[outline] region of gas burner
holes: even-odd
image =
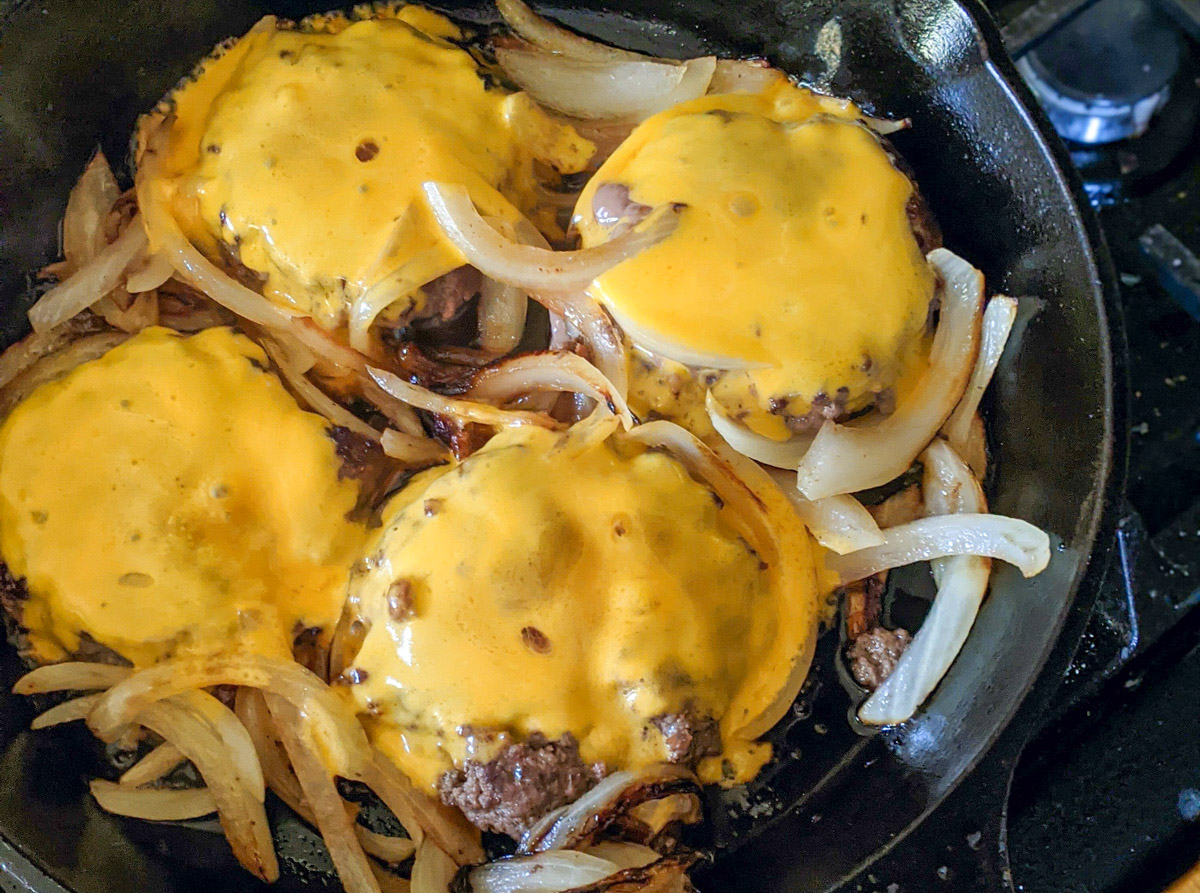
[[[1173,79],[1180,66],[1182,51],[1179,35],[1171,23],[1141,0],[1101,0],[1053,33],[1016,63],[1060,135],[1071,142],[1094,146],[1139,136],[1146,131],[1154,114],[1168,102]]]

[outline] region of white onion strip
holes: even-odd
[[[354,830],[355,823],[347,813],[333,778],[305,740],[304,727],[307,718],[289,702],[273,694],[265,694],[265,700],[305,798],[312,811],[318,829],[327,847],[339,878],[346,893],[380,893],[380,889]]]
[[[31,723],[30,728],[36,730],[70,722],[84,719],[101,696],[97,693],[69,700],[47,710],[35,717]]]
[[[736,452],[763,464],[782,469],[795,470],[812,443],[813,435],[797,435],[785,441],[777,441],[753,431],[738,423],[709,390],[705,397],[705,405],[711,422],[718,433]]]
[[[624,399],[598,369],[578,355],[568,351],[546,351],[513,358],[485,368],[478,373],[466,393],[471,398],[499,405],[503,405],[521,396],[534,392],[554,391],[580,393],[591,397],[613,414],[619,417],[627,430],[633,427],[634,419]]]
[[[211,696],[199,691],[188,691],[185,695],[156,702],[139,712],[135,721],[158,734],[176,746],[196,767],[213,796],[222,828],[238,861],[263,881],[274,882],[279,873],[263,803],[262,788],[256,790],[243,770],[249,760],[257,767],[257,758],[244,728],[233,718],[228,727],[236,726],[246,738],[237,742],[239,748],[249,747],[245,761],[199,711],[202,698],[208,698],[225,712],[230,712]]]
[[[965,448],[970,434],[970,429],[981,399],[991,380],[1002,355],[1017,314],[1018,304],[1017,299],[1000,295],[989,299],[983,314],[979,352],[965,393],[941,431],[960,456],[966,456]]]
[[[639,228],[633,229],[600,246],[574,251],[558,251],[510,242],[486,222],[476,209],[465,186],[425,182],[423,188],[428,203],[439,225],[447,237],[463,254],[467,262],[491,279],[530,290],[567,291],[583,289],[611,267],[666,238],[677,226],[679,210],[669,205],[655,213]]]
[[[207,788],[197,788],[176,790],[160,789],[137,789],[102,780],[92,780],[89,785],[91,793],[103,810],[111,813],[149,821],[178,821],[196,818],[214,813],[218,810],[212,792]]]
[[[470,876],[471,890],[476,893],[563,893],[597,884],[620,870],[616,864],[602,857],[571,850],[557,850],[498,860],[472,869]]]
[[[858,716],[865,723],[879,725],[899,723],[911,718],[947,672],[967,639],[987,590],[991,566],[990,559],[961,555],[935,562],[940,580],[934,602],[920,628],[892,672],[859,709]],[[986,512],[987,508],[982,489],[969,468],[947,443],[938,439],[922,455],[925,473],[926,510],[932,513]]]
[[[103,152],[98,150],[94,155],[70,192],[62,224],[62,251],[67,270],[72,273],[79,270],[103,250],[107,243],[104,230],[105,221],[120,195],[120,188]]]
[[[66,662],[38,667],[19,678],[12,688],[13,694],[24,695],[43,694],[62,691],[83,691],[108,689],[128,678],[132,672],[131,668],[109,664],[85,662]]]
[[[826,421],[798,468],[798,487],[810,500],[882,486],[902,474],[934,436],[961,399],[976,358],[983,298],[983,274],[946,249],[930,251],[929,260],[943,280],[941,316],[930,355],[930,366],[910,396],[889,417],[842,424]]]
[[[541,104],[569,116],[592,120],[641,120],[672,106],[704,96],[712,80],[716,64],[715,57],[702,57],[679,64],[647,59],[596,61],[586,61],[557,55],[535,48],[516,48],[497,46],[496,51],[497,62],[508,77]]]
[[[579,61],[608,62],[616,60],[642,60],[650,58],[641,54],[608,46],[573,33],[540,16],[521,0],[497,0],[496,7],[506,24],[518,35],[530,43],[546,51]]]
[[[709,94],[759,93],[785,79],[784,73],[761,60],[718,59],[708,90]]]
[[[484,857],[479,831],[468,823],[461,813],[416,789],[412,782],[381,753],[375,750],[364,781],[384,803],[418,845],[427,837],[460,866],[482,862]]]
[[[551,313],[552,333],[551,347],[563,347],[562,340],[567,334],[568,324],[576,330],[590,351],[592,362],[612,384],[616,392],[624,398],[628,393],[628,357],[624,339],[620,331],[597,301],[585,291],[566,293],[540,291],[532,293],[533,298]]]
[[[957,515],[929,517],[886,529],[885,544],[844,555],[826,555],[826,567],[838,575],[843,585],[889,569],[904,566],[920,561],[959,555],[975,555],[999,559],[1015,566],[1027,577],[1034,576],[1046,567],[1050,558],[1049,538],[1043,531],[1023,520],[990,514],[966,513]]]
[[[479,344],[490,356],[503,356],[512,352],[518,345],[524,332],[528,303],[526,292],[515,286],[497,282],[485,276],[481,289],[478,310]]]
[[[433,842],[432,838],[426,838],[417,848],[411,879],[411,893],[447,893],[459,866]]]
[[[413,407],[466,422],[497,427],[508,427],[524,425],[534,425],[553,429],[559,427],[557,422],[544,414],[513,410],[505,410],[483,403],[445,396],[402,380],[396,375],[374,367],[368,367],[368,373],[378,386],[392,396]]]
[[[303,369],[295,364],[293,358],[279,343],[270,338],[263,338],[262,346],[278,370],[281,376],[297,394],[312,410],[334,425],[345,428],[373,442],[380,442],[380,433],[330,397],[306,377]]]
[[[162,254],[149,254],[140,265],[134,268],[128,273],[125,283],[126,290],[133,294],[138,294],[155,290],[167,282],[175,272],[171,262]]]
[[[385,454],[407,466],[420,466],[444,463],[452,459],[452,454],[441,442],[433,438],[416,436],[388,428],[382,434],[380,443]]]
[[[457,266],[453,261],[446,261],[442,247],[433,247],[419,253],[408,260],[397,269],[365,290],[363,294],[353,301],[348,321],[348,341],[354,349],[364,354],[370,353],[369,330],[376,318],[393,303],[408,296],[434,279],[449,272]]]
[[[884,545],[885,537],[869,511],[853,496],[843,494],[810,501],[798,493],[792,503],[813,536],[822,546],[839,554],[846,554],[864,549]]]
[[[640,425],[625,436],[647,445],[662,447],[672,453],[694,476],[706,482],[731,512],[731,520],[774,572],[772,585],[778,588],[783,605],[791,605],[796,598],[815,599],[816,583],[807,560],[809,544],[807,535],[786,495],[762,467],[727,448],[717,453],[680,426],[661,420]],[[754,740],[766,732],[787,713],[799,692],[814,654],[817,628],[814,623],[802,642],[778,642],[767,664],[775,669],[775,674],[764,674],[756,689],[740,692],[727,712],[732,733],[745,740]],[[796,610],[816,613],[815,605],[796,606]],[[763,708],[749,706],[766,702]]]
[[[120,284],[123,276],[130,265],[147,247],[147,235],[139,214],[129,224],[116,240],[98,253],[93,260],[82,267],[63,282],[44,294],[29,311],[28,317],[35,332],[44,333],[73,317],[105,296]]]
[[[303,711],[316,734],[321,738],[323,755],[331,761],[330,771],[349,779],[359,778],[371,756],[365,735],[351,707],[310,671],[293,662],[248,653],[209,657],[180,657],[165,661],[136,673],[107,691],[88,718],[88,725],[97,736],[106,741],[114,740],[126,724],[139,718],[141,712],[155,702],[186,691],[220,685],[248,686],[280,695]]]
[[[164,742],[157,747],[123,773],[119,781],[122,786],[131,787],[139,787],[159,780],[174,770],[186,759],[175,745]]]

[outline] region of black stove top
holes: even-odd
[[[997,883],[1028,893],[1159,893],[1200,861],[1200,261],[1200,8],[1194,0],[1166,0],[1135,10],[1136,0],[1029,0],[992,6],[1015,54],[1032,50],[1022,68],[1059,131],[1089,140],[1123,126],[1142,135],[1096,145],[1068,141],[1072,157],[1098,212],[1119,277],[1128,343],[1130,410],[1129,485],[1114,558],[1087,629],[1035,736],[1015,763],[987,760],[915,836],[851,889],[887,893],[997,889]],[[1139,39],[1149,54],[1128,79],[1141,93],[1114,88],[1113,69]],[[1002,803],[1011,777],[1007,814],[980,819],[980,803]],[[1116,20],[1127,23],[1116,51],[1086,43],[1110,38]],[[1097,99],[1078,88],[1090,78],[1110,94]],[[942,853],[942,858],[913,860],[904,853]],[[1098,71],[1081,71],[1091,59]]]

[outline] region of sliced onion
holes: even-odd
[[[479,342],[482,349],[494,356],[503,356],[512,352],[518,345],[524,332],[528,303],[527,295],[522,289],[484,277],[478,308]]]
[[[263,803],[263,789],[254,787],[254,779],[247,777],[247,765],[258,766],[257,759],[244,728],[233,718],[223,726],[240,728],[245,740],[237,743],[237,749],[230,749],[230,741],[212,726],[217,712],[208,702],[233,717],[229,710],[202,691],[188,691],[174,697],[152,703],[137,714],[135,721],[176,746],[184,756],[194,764],[211,792],[223,830],[238,861],[261,880],[271,882],[278,878],[278,868]],[[250,749],[243,759],[245,746]]]
[[[0,418],[7,416],[13,409],[27,398],[37,387],[60,378],[84,363],[97,359],[128,339],[128,334],[121,332],[106,332],[79,338],[56,352],[40,358],[17,376],[0,390]]]
[[[115,291],[93,305],[93,309],[99,311],[105,320],[113,327],[129,334],[135,334],[146,328],[157,325],[159,321],[159,315],[157,294],[153,291],[143,292],[135,295],[127,308],[121,309],[115,299],[119,291]]]
[[[334,425],[343,427],[373,442],[380,442],[379,432],[335,401],[309,380],[302,369],[279,343],[268,337],[262,339],[261,344],[285,381],[309,407]]]
[[[389,428],[384,431],[381,438],[381,444],[385,454],[407,466],[423,466],[443,463],[452,460],[452,454],[441,442],[429,437],[419,437]]]
[[[927,514],[921,486],[915,483],[889,497],[879,504],[868,507],[869,511],[879,527],[883,529],[894,527],[916,520]]]
[[[207,787],[175,790],[163,789],[137,789],[102,780],[92,780],[89,785],[92,794],[102,809],[111,813],[149,821],[176,821],[192,819],[211,814],[218,810],[212,793]]]
[[[699,797],[694,794],[675,794],[653,801],[644,803],[630,810],[629,817],[643,827],[647,835],[646,842],[652,841],[656,837],[670,824],[677,822],[688,824],[698,823],[702,818],[702,807]],[[634,863],[625,861],[615,856],[606,856],[623,868],[634,867]],[[645,851],[649,848],[631,843],[622,844],[635,850]],[[646,864],[646,860],[638,864]]]
[[[515,410],[505,410],[486,404],[442,395],[402,380],[396,375],[374,367],[368,367],[368,373],[378,386],[392,396],[416,408],[457,419],[464,422],[500,427],[531,425],[553,429],[559,427],[558,423],[547,415]]]
[[[890,416],[843,424],[826,421],[799,466],[798,481],[801,492],[810,499],[855,492],[888,483],[905,471],[938,431],[963,395],[977,353],[983,297],[983,274],[944,248],[931,251],[928,260],[943,278],[941,317],[930,355],[930,366],[908,398]]]
[[[677,226],[679,210],[669,205],[653,215],[639,228],[632,229],[601,246],[573,251],[556,251],[506,240],[484,220],[475,208],[464,186],[426,182],[423,187],[429,205],[439,225],[447,237],[463,254],[467,262],[491,279],[526,289],[558,292],[584,289],[596,278],[615,265],[666,238]]]
[[[498,64],[507,76],[542,105],[573,117],[596,120],[641,120],[675,105],[704,96],[711,83],[716,63],[715,57],[703,57],[676,64],[648,59],[597,61],[586,61],[552,54],[536,48],[517,48],[498,46],[495,51]]]
[[[437,847],[436,843],[430,838],[426,838],[417,848],[411,879],[411,893],[447,893],[458,871],[458,866],[455,861]]]
[[[497,0],[496,7],[506,24],[520,37],[543,50],[575,60],[597,62],[609,62],[617,60],[638,60],[651,58],[637,53],[608,46],[573,33],[538,15],[521,0]]]
[[[809,530],[821,545],[840,555],[882,545],[885,541],[885,536],[868,510],[853,496],[843,494],[816,500],[808,500],[797,492],[793,505]]]
[[[657,861],[661,855],[649,847],[624,841],[614,841],[597,842],[586,849],[587,853],[613,863],[618,870],[643,867]],[[664,800],[671,801],[681,797],[695,802],[698,809],[698,799],[693,795],[674,795]],[[664,801],[657,801],[653,803],[644,804],[633,811],[635,814],[640,810]],[[660,830],[666,823],[658,825]],[[698,817],[692,821],[699,821]]]
[[[901,119],[889,119],[862,115],[861,122],[877,134],[881,136],[889,136],[911,128],[912,124],[911,120],[907,118]]]
[[[364,373],[358,381],[363,395],[398,431],[415,438],[426,438],[425,431],[413,408],[385,391],[365,374],[365,366]]]
[[[108,689],[128,678],[132,672],[131,668],[102,663],[80,662],[66,662],[38,667],[19,678],[12,688],[13,693],[20,695],[42,694],[63,691],[83,691]]]
[[[370,328],[379,314],[397,301],[407,297],[433,280],[453,270],[458,264],[454,261],[445,259],[443,251],[437,246],[419,253],[374,285],[353,301],[349,316],[348,336],[351,347],[363,354],[370,354]]]
[[[568,850],[557,850],[499,860],[474,868],[469,875],[470,890],[474,893],[563,893],[599,882],[621,870],[616,864],[599,856]]]
[[[758,554],[774,570],[773,585],[778,588],[782,602],[790,604],[799,598],[816,599],[816,581],[807,559],[810,540],[791,503],[765,470],[750,460],[724,447],[715,452],[680,426],[663,420],[640,425],[627,435],[631,439],[667,449],[696,476],[708,484],[731,512],[731,519]],[[806,678],[815,647],[817,629],[815,623],[802,643],[783,643],[772,657],[773,674],[763,674],[758,681],[759,688],[745,692],[730,707],[727,715],[732,733],[745,740],[754,740],[766,732],[788,712]],[[752,713],[749,705],[762,702],[764,693],[771,696],[767,706]],[[816,605],[796,608],[816,616]]]
[[[468,823],[461,813],[417,790],[410,780],[382,754],[375,751],[365,782],[392,812],[411,837],[420,845],[426,837],[460,866],[481,862],[484,858],[479,831]]]
[[[845,555],[826,555],[826,566],[846,584],[882,571],[922,561],[958,555],[973,555],[998,559],[1014,565],[1027,577],[1034,576],[1046,567],[1050,558],[1049,538],[1044,532],[1023,520],[983,513],[966,513],[957,515],[928,517],[885,530],[885,544]]]
[[[618,417],[628,430],[634,426],[633,417],[624,399],[609,380],[593,365],[574,353],[567,351],[545,351],[512,358],[485,368],[476,374],[466,394],[474,399],[502,405],[528,393],[548,391],[569,392],[587,395]]]
[[[965,447],[971,427],[982,397],[990,382],[1002,355],[1017,314],[1018,302],[1015,298],[999,295],[988,300],[982,319],[980,348],[964,395],[941,430],[952,446],[962,456],[966,455]]]
[[[706,409],[713,426],[730,447],[739,453],[763,464],[782,469],[796,469],[814,439],[812,435],[797,435],[785,441],[777,441],[746,428],[737,422],[711,392],[707,390],[705,400]]]
[[[175,745],[163,742],[120,776],[120,785],[128,787],[138,787],[158,781],[176,769],[186,759]]]
[[[987,558],[962,555],[938,561],[938,590],[930,611],[892,672],[860,708],[858,714],[863,722],[874,725],[899,723],[911,718],[947,672],[960,651],[973,625],[988,586],[991,563]],[[936,439],[922,455],[925,472],[926,509],[932,514],[987,511],[983,492],[970,469],[946,442]]]
[[[311,809],[318,829],[327,847],[341,883],[346,893],[380,893],[380,889],[355,832],[355,824],[346,811],[344,802],[338,793],[334,778],[311,748],[302,728],[308,718],[290,702],[275,694],[265,694],[266,703],[274,720],[277,733],[284,746],[305,798]]]
[[[130,293],[135,294],[156,290],[167,282],[175,272],[174,268],[168,258],[160,254],[148,254],[140,265],[131,269],[125,280],[125,287]]]
[[[125,271],[147,246],[147,235],[140,216],[135,217],[115,241],[103,249],[88,263],[63,282],[45,293],[29,311],[28,317],[35,332],[44,333],[74,316],[104,297],[121,283]]]
[[[569,805],[549,823],[540,823],[531,828],[520,843],[519,853],[531,853],[578,848],[589,844],[614,820],[640,804],[683,791],[694,792],[698,786],[695,776],[688,770],[678,765],[662,763],[652,765],[636,772],[627,770],[614,773]]]
[[[396,865],[405,861],[414,855],[416,846],[413,840],[407,837],[390,836],[370,831],[360,825],[355,825],[355,832],[361,846],[366,853],[390,865]]]
[[[718,59],[708,90],[708,94],[759,93],[787,78],[783,72],[773,67],[764,60],[748,60]]]
[[[101,740],[111,741],[146,708],[157,701],[186,691],[221,685],[247,686],[279,695],[302,711],[322,745],[321,754],[329,760],[331,772],[350,779],[360,778],[370,757],[366,737],[351,707],[313,673],[294,662],[248,653],[208,657],[180,657],[165,661],[138,672],[111,688],[89,716],[88,725]]]
[[[107,246],[103,224],[120,195],[120,188],[103,152],[98,150],[94,155],[70,193],[62,224],[62,246],[67,272],[74,272],[82,268]]]
[[[35,717],[30,726],[33,731],[69,722],[85,719],[92,708],[100,698],[100,694],[92,694],[67,701],[47,710]]]
[[[627,398],[629,377],[627,351],[622,333],[597,301],[585,292],[561,293],[539,291],[533,294],[534,299],[550,311],[552,327],[551,348],[563,347],[562,340],[573,327],[590,351],[592,362],[612,384],[618,394]]]
[[[982,480],[986,474],[988,459],[985,426],[980,416],[977,412],[972,418],[965,437],[962,442],[955,445],[955,449],[972,470],[978,480]]]

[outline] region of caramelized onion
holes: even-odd
[[[365,779],[366,783],[392,812],[411,837],[420,845],[426,837],[460,866],[481,862],[484,857],[479,831],[469,824],[461,813],[416,789],[410,780],[381,753],[375,750]]]
[[[786,78],[782,71],[773,67],[764,60],[748,60],[718,59],[708,90],[709,94],[750,93],[759,93]]]
[[[858,716],[863,722],[874,725],[894,724],[910,719],[947,672],[960,651],[972,627],[987,589],[991,562],[985,558],[962,555],[937,561],[938,590],[929,613],[892,672],[859,709]],[[970,469],[946,442],[938,438],[922,454],[927,511],[931,514],[987,512],[987,506],[982,490]]]
[[[132,672],[131,668],[102,663],[80,662],[66,662],[38,667],[19,678],[12,688],[13,693],[20,695],[43,694],[62,691],[83,691],[108,689],[128,678]]]
[[[33,719],[30,725],[31,729],[36,730],[74,721],[85,719],[92,708],[100,698],[100,694],[92,694],[73,699],[57,705],[43,712]]]
[[[163,254],[148,254],[141,264],[131,269],[126,278],[125,283],[126,290],[133,294],[137,294],[156,290],[168,281],[174,273],[174,268],[170,262]]]
[[[158,781],[178,767],[186,759],[175,745],[165,742],[157,747],[121,775],[120,784],[127,787],[138,787]]]
[[[464,186],[426,182],[423,187],[429,205],[439,225],[447,237],[463,254],[467,262],[491,279],[526,289],[556,292],[580,290],[613,266],[666,238],[677,226],[679,211],[669,205],[655,213],[643,224],[599,246],[573,251],[557,251],[509,241],[488,225],[476,209]]]
[[[137,789],[102,780],[92,780],[89,785],[92,794],[101,808],[110,813],[151,821],[176,821],[192,819],[211,814],[217,811],[216,803],[211,791],[204,787],[177,790],[163,789]]]
[[[745,456],[763,464],[782,469],[790,469],[794,471],[812,443],[812,435],[796,435],[785,441],[777,441],[753,431],[739,424],[709,390],[705,397],[706,410],[715,429],[732,449]],[[794,482],[788,486],[794,488]]]
[[[433,280],[451,271],[456,265],[453,261],[447,262],[440,248],[434,247],[419,253],[405,262],[400,267],[366,290],[352,302],[348,325],[348,336],[351,347],[363,354],[370,354],[369,329],[379,314],[397,301],[407,297]]]
[[[843,583],[849,583],[885,570],[918,562],[958,555],[973,555],[998,559],[1014,565],[1027,577],[1034,576],[1046,567],[1050,559],[1049,538],[1044,532],[1023,520],[1002,516],[978,513],[928,517],[887,529],[884,544],[845,555],[827,555],[826,567],[837,574]]]
[[[539,49],[498,46],[496,50],[497,61],[507,76],[542,105],[572,117],[594,120],[641,120],[680,103],[699,98],[705,94],[712,80],[716,62],[715,57],[700,57],[681,64],[647,59],[617,59],[606,61],[587,61],[549,53]]]
[[[417,848],[411,879],[411,893],[447,893],[458,871],[457,863],[435,845],[431,838],[426,838]]]
[[[120,188],[103,152],[98,150],[94,155],[70,192],[62,224],[62,248],[67,272],[79,271],[107,246],[104,229],[104,222],[120,195]]]
[[[474,378],[466,394],[474,399],[502,405],[529,393],[546,391],[569,392],[583,394],[595,400],[609,412],[619,417],[627,429],[633,427],[633,417],[624,399],[598,369],[578,355],[568,351],[546,351],[512,358],[482,369]]]
[[[67,279],[44,294],[29,311],[28,317],[35,332],[45,333],[79,313],[104,297],[121,283],[123,275],[136,258],[147,248],[147,235],[140,215],[135,217],[113,243],[105,247],[89,262],[77,270]]]
[[[507,427],[523,425],[534,425],[553,429],[559,427],[557,422],[544,414],[513,410],[505,410],[483,403],[442,395],[402,380],[394,374],[369,366],[367,372],[378,386],[393,397],[416,408],[468,422],[496,427]]]
[[[600,882],[620,870],[615,863],[601,857],[571,850],[557,850],[497,860],[474,869],[469,874],[470,890],[474,893],[561,893]]]
[[[520,843],[519,853],[532,853],[580,848],[593,842],[614,820],[640,804],[676,793],[697,791],[698,783],[690,771],[678,765],[662,763],[652,765],[636,772],[627,770],[612,774],[553,817],[552,821],[540,823],[529,830]]]
[[[564,346],[561,342],[570,325],[578,333],[590,351],[592,362],[612,384],[616,392],[624,398],[628,393],[628,358],[623,336],[606,312],[587,292],[561,293],[540,291],[533,294],[534,299],[551,313],[552,335],[551,347],[560,348]]]
[[[276,731],[283,744],[316,824],[327,847],[345,893],[380,893],[380,889],[355,832],[355,824],[348,814],[336,786],[334,777],[327,770],[319,756],[314,752],[306,728],[307,717],[291,703],[275,694],[265,694],[264,698],[275,724]]]
[[[380,442],[380,433],[334,400],[309,380],[302,369],[279,343],[268,336],[262,339],[262,346],[278,370],[281,376],[309,408],[333,424],[347,429],[373,442]]]
[[[407,466],[416,467],[443,463],[452,460],[452,454],[440,441],[429,437],[419,437],[392,429],[387,429],[382,433],[381,444],[385,454]]]
[[[569,31],[538,15],[521,0],[497,0],[496,7],[506,24],[520,37],[545,51],[580,61],[603,62],[646,59],[650,57],[629,51],[608,46],[588,39]]]
[[[798,486],[808,499],[855,492],[888,483],[906,470],[943,425],[963,395],[977,353],[983,297],[983,274],[944,248],[929,252],[929,261],[943,279],[941,316],[930,355],[930,366],[913,391],[890,416],[840,424],[828,420],[819,431],[812,446],[799,465]]]
[[[492,356],[504,356],[513,351],[519,343],[524,332],[528,303],[526,292],[515,286],[502,283],[485,277],[481,289],[478,312],[479,342],[482,349]]]
[[[955,450],[963,457],[967,456],[966,444],[971,435],[971,427],[982,397],[992,378],[1003,352],[1017,315],[1018,303],[1015,298],[999,295],[990,299],[985,307],[982,320],[979,352],[964,395],[943,427],[942,432]]]
[[[351,779],[360,778],[370,757],[366,737],[351,708],[314,674],[294,662],[253,654],[239,654],[211,657],[177,657],[137,672],[107,691],[88,719],[89,728],[104,741],[114,740],[125,725],[134,720],[151,704],[182,692],[220,685],[248,686],[279,695],[305,713],[314,735],[321,739],[321,754],[330,761],[330,772]]]

